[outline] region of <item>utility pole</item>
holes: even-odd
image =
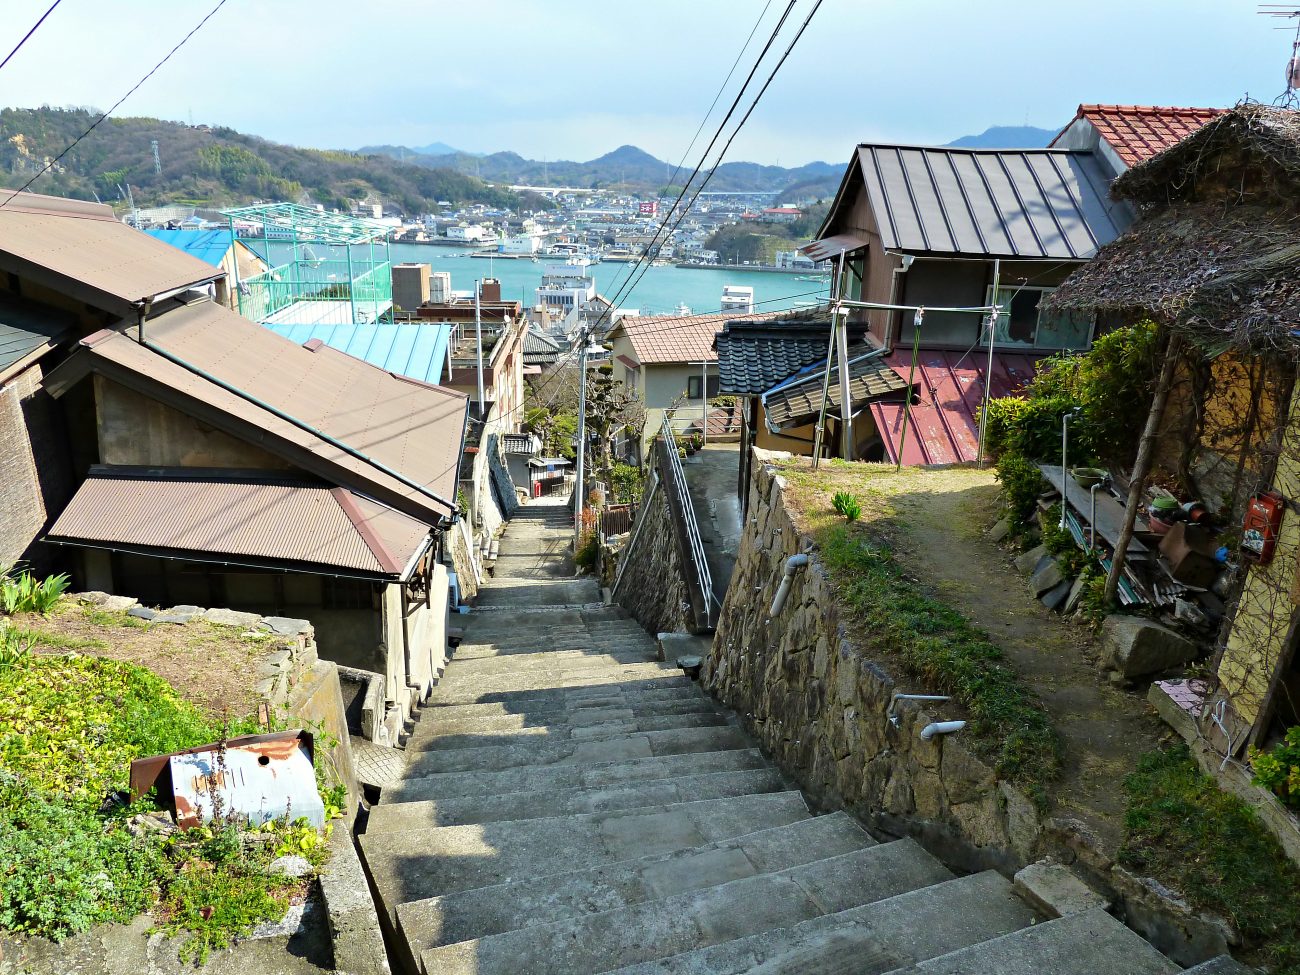
[[[483,372],[483,355],[481,325],[481,279],[475,279],[475,323],[477,366],[477,396],[480,422],[485,419],[485,398]]]
[[[580,369],[579,412],[577,434],[578,438],[574,495],[575,515],[575,539],[574,550],[576,555],[581,540],[582,516],[584,501],[584,464],[586,444],[586,383],[588,336],[580,333],[581,348],[579,362]]]
[[[845,253],[841,250],[839,261],[840,289],[833,311],[832,327],[837,337],[839,364],[839,375],[841,398],[841,425],[842,451],[844,459],[850,461],[855,460],[855,448],[852,424],[852,408],[847,337],[847,310],[843,308],[841,301],[846,284],[844,267]]]
[[[988,318],[989,331],[987,364],[984,380],[984,395],[982,404],[976,463],[980,467],[984,467],[988,412],[991,395],[991,384],[994,361],[995,335],[1000,315],[1000,305],[998,301],[998,293],[1000,285],[1000,259],[995,259],[992,282],[992,293],[990,303],[993,309]]]

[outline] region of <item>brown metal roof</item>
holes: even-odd
[[[216,279],[223,271],[118,221],[108,206],[21,192],[0,209],[0,268],[23,275],[115,314],[128,315],[131,305],[158,295]],[[7,200],[11,193],[0,189],[0,199]]]
[[[848,254],[867,247],[869,243],[867,239],[859,235],[851,233],[842,233],[811,242],[799,248],[800,252],[815,261],[820,261],[837,258],[841,252]]]
[[[466,394],[397,376],[324,345],[308,350],[207,300],[169,311],[145,325],[146,340],[180,360],[303,422],[422,485],[449,502],[453,499],[468,406]],[[89,371],[99,372],[286,459],[319,477],[364,493],[431,525],[451,513],[452,505],[437,502],[369,463],[349,454],[137,342],[134,327],[123,333],[106,330],[84,339],[72,358],[47,378],[47,387],[57,396]]]
[[[96,467],[46,535],[46,541],[248,564],[349,571],[374,576],[401,577],[425,547],[429,526],[346,490],[289,479],[250,474]]]

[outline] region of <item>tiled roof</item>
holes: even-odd
[[[768,428],[779,429],[803,425],[813,421],[820,412],[823,374],[825,359],[824,352],[818,362],[807,367],[802,375],[769,391],[762,398]],[[867,403],[894,394],[900,396],[907,388],[906,379],[880,357],[864,358],[876,349],[872,347],[860,346],[849,350],[850,401],[852,412],[856,414]],[[837,373],[832,373],[831,382],[827,390],[828,412],[841,416],[841,396]]]
[[[719,393],[735,395],[758,395],[789,378],[805,366],[825,358],[829,337],[829,323],[789,325],[771,324],[752,328],[747,320],[732,323],[716,336],[720,378]]]
[[[1115,151],[1126,165],[1131,167],[1170,147],[1226,110],[1213,108],[1185,108],[1160,106],[1083,104],[1079,106],[1075,119],[1085,118],[1095,127],[1100,135]]]
[[[726,322],[738,320],[772,319],[788,314],[788,310],[756,314],[721,313],[691,316],[635,316],[621,318],[610,335],[611,340],[621,334],[627,335],[642,365],[712,362],[718,360],[713,340]]]
[[[368,576],[400,577],[427,543],[429,526],[350,491],[273,475],[102,467],[92,467],[89,476],[47,534],[47,541],[92,545],[144,553],[168,552],[180,557],[212,557],[255,565],[293,565],[305,569],[347,570]]]
[[[525,364],[549,364],[557,361],[563,351],[559,343],[550,337],[530,326],[525,333],[523,340],[523,356]]]

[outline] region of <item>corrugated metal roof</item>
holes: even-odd
[[[424,546],[429,526],[346,490],[269,476],[204,474],[170,471],[95,467],[46,535],[48,541],[152,552],[247,561],[251,564],[282,563],[353,571],[376,576],[401,576]]]
[[[233,244],[234,237],[229,229],[198,230],[170,229],[148,229],[143,232],[153,238],[178,249],[214,267],[219,267]]]
[[[867,239],[859,235],[851,233],[842,233],[817,240],[799,248],[800,252],[815,261],[820,261],[837,258],[841,252],[848,254],[868,246]]]
[[[302,346],[314,340],[392,373],[436,385],[441,378],[446,361],[447,344],[453,327],[451,323],[428,321],[394,323],[298,324],[268,324],[263,327]]]
[[[37,350],[55,341],[70,332],[76,324],[75,318],[69,313],[49,308],[9,294],[0,294],[0,373]]]
[[[764,394],[762,400],[768,427],[778,429],[803,425],[814,421],[821,409],[822,387],[826,359],[824,354],[818,362],[805,367],[799,375]],[[856,414],[868,403],[895,394],[901,399],[907,387],[906,379],[880,357],[863,358],[874,350],[863,345],[849,350],[850,402],[851,413]],[[829,413],[842,416],[841,390],[837,371],[832,374],[827,393],[827,408]]]
[[[903,463],[910,465],[933,465],[975,461],[978,455],[978,418],[984,393],[986,357],[949,351],[921,350],[915,379],[916,393],[903,449]],[[992,396],[997,397],[1012,395],[1023,389],[1036,373],[1036,365],[1045,356],[996,352],[992,377]],[[890,461],[897,462],[902,431],[904,402],[872,402],[870,408]],[[904,379],[908,376],[911,363],[911,350],[899,349],[884,360]]]
[[[610,334],[611,339],[626,333],[641,364],[646,365],[711,362],[718,360],[713,338],[728,321],[764,319],[788,315],[788,310],[755,314],[718,313],[692,316],[630,316],[621,318]]]
[[[1086,260],[1125,229],[1132,219],[1125,205],[1108,199],[1108,175],[1091,153],[1056,150],[980,150],[865,144],[858,147],[857,160],[885,248],[907,252],[981,256]]]
[[[212,280],[222,273],[209,265],[116,220],[110,207],[22,192],[0,209],[0,267],[35,279],[111,312],[126,315],[128,306],[154,296]]]
[[[1087,119],[1127,166],[1131,167],[1170,147],[1227,110],[1212,108],[1184,108],[1163,106],[1080,104],[1074,121]],[[1069,129],[1068,125],[1053,139],[1052,146]]]
[[[466,394],[397,376],[324,345],[312,350],[289,341],[208,300],[167,312],[146,324],[146,338],[165,351],[344,443],[449,500],[454,496],[468,403]],[[87,371],[101,372],[272,452],[334,483],[364,492],[432,525],[451,510],[376,468],[163,357],[135,340],[135,328],[124,333],[104,331],[83,340],[77,352],[45,381],[57,395]]]

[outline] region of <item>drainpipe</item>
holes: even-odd
[[[769,617],[776,617],[781,611],[788,596],[795,570],[806,566],[809,561],[809,555],[801,553],[790,557],[785,563],[783,576],[777,592],[770,608]]]
[[[953,720],[955,721],[933,722],[927,725],[920,733],[920,738],[925,741],[929,741],[936,736],[949,734],[957,732],[964,728],[967,722],[963,720]]]
[[[138,342],[142,345],[147,345],[145,338],[145,323],[150,314],[153,301],[152,297],[143,300],[138,309]]]
[[[411,688],[413,679],[412,666],[412,660],[409,636],[407,629],[408,602],[406,584],[400,580],[397,584],[400,588],[400,623],[404,665],[405,680],[407,688]]]

